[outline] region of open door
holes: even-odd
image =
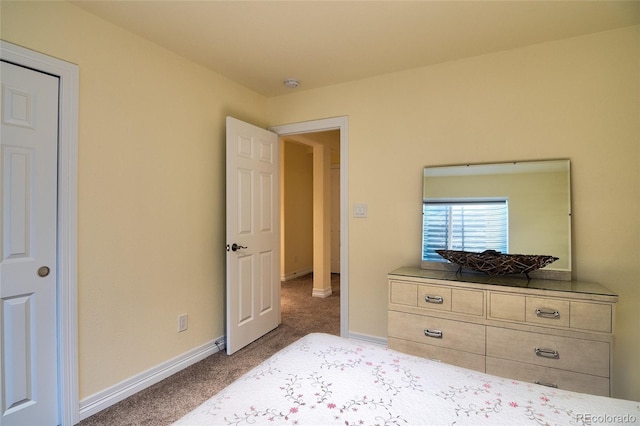
[[[228,356],[277,327],[280,322],[280,249],[279,178],[279,143],[277,134],[227,116],[226,125],[226,261],[227,271],[226,294],[227,303],[226,326],[226,347]]]

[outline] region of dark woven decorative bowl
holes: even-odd
[[[557,257],[546,255],[534,255],[506,254],[493,250],[488,250],[481,252],[474,252],[450,250],[435,250],[439,255],[453,263],[459,265],[461,270],[464,267],[491,275],[525,274],[528,279],[528,273],[544,267],[558,260]]]

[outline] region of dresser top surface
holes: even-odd
[[[591,294],[617,297],[617,294],[605,287],[597,283],[581,281],[565,281],[541,279],[532,279],[528,280],[525,276],[493,276],[476,273],[459,273],[448,271],[424,269],[419,267],[413,267],[406,266],[397,269],[389,273],[389,276],[396,276],[457,282],[516,288],[567,292],[574,293]]]

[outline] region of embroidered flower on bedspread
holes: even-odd
[[[489,383],[484,383],[480,386],[471,386],[451,387],[446,391],[439,392],[438,396],[455,404],[455,412],[457,416],[463,416],[470,417],[473,415],[480,415],[487,419],[491,418],[494,414],[500,413],[504,411],[502,396],[502,392],[498,392],[492,393],[493,386]],[[550,403],[551,400],[547,394],[543,393],[536,399],[541,402],[537,408],[534,400],[529,399],[520,402],[513,400],[509,401],[506,408],[522,410],[522,414],[528,419],[542,425],[547,425],[545,411],[549,411],[556,415],[561,414],[565,415],[564,422],[575,424],[576,416],[572,410],[560,408],[555,406]],[[465,401],[469,395],[479,395],[482,393],[494,398],[486,399],[483,406],[479,405],[474,401],[465,404]],[[530,391],[538,392],[540,389],[534,388],[527,384],[520,385],[518,382],[511,382],[512,386],[515,384],[526,388]],[[500,388],[499,383],[495,388]],[[510,415],[515,413],[504,413]]]

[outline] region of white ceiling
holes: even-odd
[[[112,1],[72,1],[78,6],[204,66],[262,95],[272,96],[360,79],[382,74],[559,39],[640,24],[640,1],[580,1],[520,1],[456,1],[194,1],[180,0]],[[300,87],[288,90],[281,82],[290,77],[300,79]]]

